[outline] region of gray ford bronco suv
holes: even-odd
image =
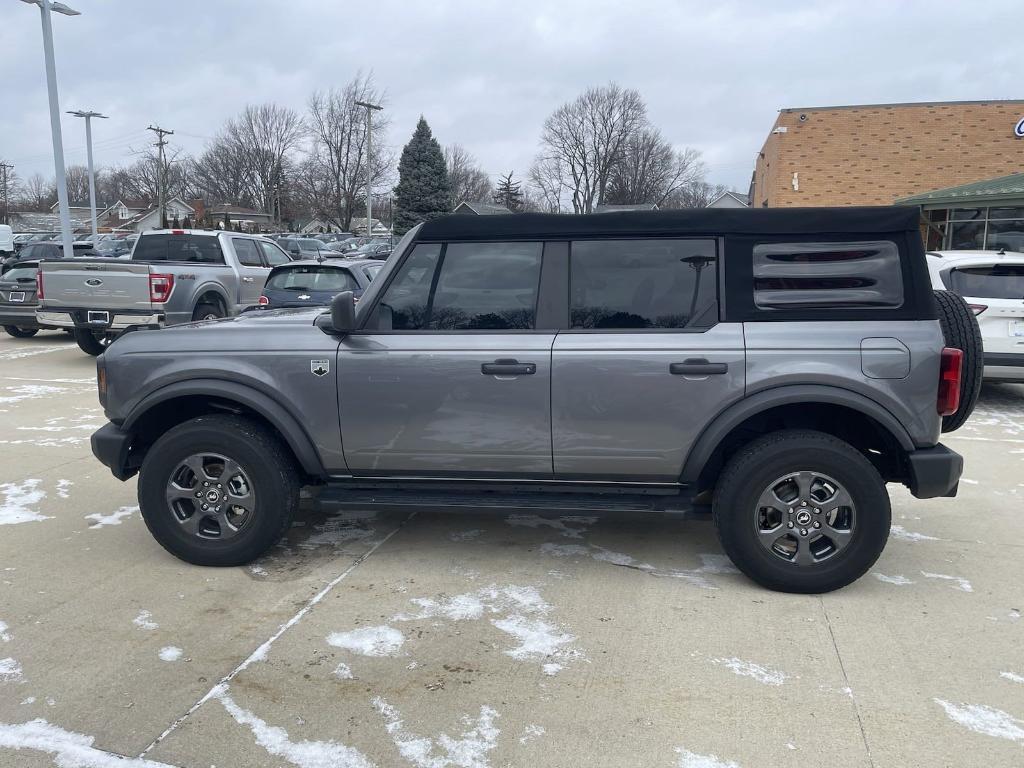
[[[891,527],[887,483],[903,483],[919,499],[956,494],[962,458],[939,442],[941,431],[958,428],[972,411],[980,384],[980,337],[972,314],[958,297],[931,289],[915,208],[877,208],[639,212],[586,215],[449,216],[421,224],[406,235],[356,306],[350,292],[337,295],[328,310],[284,309],[123,335],[98,358],[99,394],[110,422],[91,437],[94,454],[122,481],[137,473],[140,510],[153,536],[171,553],[193,564],[226,566],[247,563],[271,547],[291,524],[303,484],[330,484],[354,503],[711,512],[723,548],[744,574],[771,589],[812,593],[838,589],[863,575],[883,551]]]

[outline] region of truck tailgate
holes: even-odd
[[[40,266],[43,288],[42,308],[89,308],[109,310],[138,310],[147,311],[151,309],[149,277],[151,265],[123,260],[94,260],[79,259],[72,261],[42,261]]]

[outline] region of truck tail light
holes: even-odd
[[[955,413],[959,409],[963,358],[963,350],[947,347],[942,350],[941,357],[939,382],[937,398],[937,410],[940,416],[949,416]]]
[[[977,316],[981,314],[988,309],[988,305],[974,304],[968,304],[969,307],[975,316]]]
[[[173,289],[174,283],[174,278],[173,274],[158,274],[154,273],[149,275],[150,295],[150,300],[154,303],[163,303],[167,301]]]
[[[265,295],[261,295],[258,300],[258,306],[265,306],[269,305],[269,299]]]
[[[38,269],[36,273],[37,297],[38,300],[42,300],[44,297],[43,284],[43,274],[41,269]]]

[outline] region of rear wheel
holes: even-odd
[[[38,333],[38,329],[28,328],[23,328],[11,325],[4,326],[4,331],[11,336],[17,338],[30,338]]]
[[[983,378],[984,360],[983,342],[977,318],[963,298],[953,292],[940,290],[934,292],[940,322],[946,346],[963,350],[963,360],[960,393],[960,404],[957,412],[942,418],[942,432],[951,432],[963,425],[972,413],[980,393]]]
[[[270,548],[287,530],[297,509],[300,484],[298,471],[288,450],[274,434],[256,422],[237,416],[203,416],[175,427],[158,439],[146,456],[140,471],[138,490],[141,513],[151,533],[167,551],[186,562],[207,566],[233,566],[248,563]]]
[[[714,496],[713,515],[719,538],[726,552],[739,569],[758,584],[777,591],[801,593],[825,593],[853,583],[873,565],[885,547],[891,523],[890,503],[882,478],[872,464],[852,446],[830,435],[805,429],[773,433],[754,442],[732,457],[719,479]]]
[[[76,342],[81,350],[89,355],[96,356],[102,354],[114,339],[113,335],[104,332],[92,331],[88,329],[76,328],[73,333]]]
[[[226,315],[219,305],[210,303],[204,303],[196,306],[192,316],[193,321],[199,321],[219,319]]]

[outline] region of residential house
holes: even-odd
[[[706,206],[709,208],[745,208],[749,207],[748,196],[742,193],[731,191],[725,191],[713,200]]]
[[[493,203],[481,201],[462,201],[454,208],[453,213],[458,214],[485,215],[499,215],[510,214],[513,212],[505,206]]]

